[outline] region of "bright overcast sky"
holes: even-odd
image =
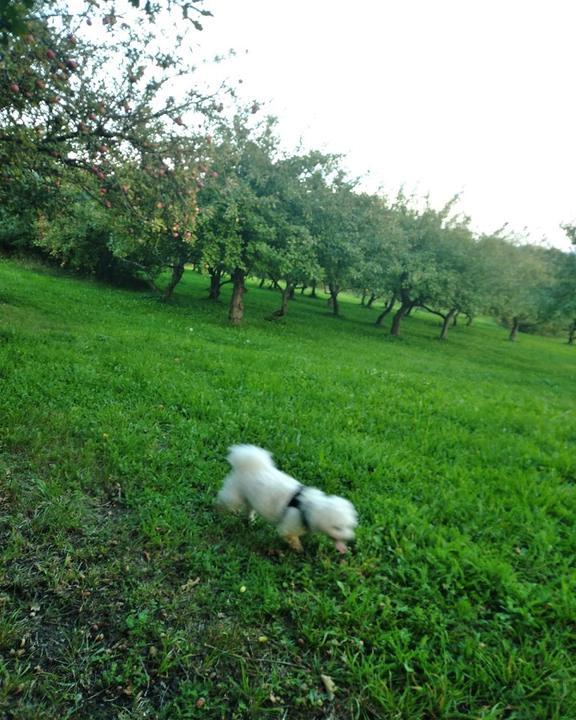
[[[512,231],[528,230],[533,243],[545,236],[552,245],[569,248],[559,224],[576,219],[575,171],[576,167],[576,62],[576,1],[570,0],[233,0],[206,0],[205,6],[213,11],[197,41],[209,53],[235,48],[239,55],[227,65],[229,72],[242,78],[242,97],[264,101],[264,111],[278,116],[280,134],[291,147],[302,137],[305,147],[344,153],[352,175],[368,175],[368,187],[394,193],[401,185],[422,195],[429,192],[433,203],[439,205],[456,193],[463,193],[459,208],[471,216],[476,230],[490,232],[508,222]]]

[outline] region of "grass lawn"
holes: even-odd
[[[284,323],[263,318],[280,303],[277,293],[252,287],[246,296],[247,318],[243,328],[227,327],[226,296],[219,305],[205,300],[207,280],[189,271],[170,305],[147,294],[110,288],[7,261],[0,262],[0,716],[9,720],[233,718],[430,720],[445,719],[575,720],[576,716],[576,496],[576,350],[560,339],[522,336],[517,344],[508,343],[506,331],[487,321],[452,329],[447,343],[437,340],[438,320],[422,313],[406,319],[399,341],[372,325],[378,311],[362,309],[354,299],[342,302],[343,319],[330,317],[325,302],[297,296]],[[355,550],[342,560],[326,538],[308,537],[303,557],[289,552],[268,525],[215,514],[212,501],[226,471],[227,446],[248,441],[272,450],[281,468],[305,482],[351,498],[361,519]]]

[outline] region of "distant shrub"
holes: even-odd
[[[79,274],[89,275],[98,279],[119,284],[133,284],[139,281],[138,267],[132,267],[129,262],[116,256],[112,249],[114,242],[114,229],[104,209],[88,198],[76,200],[67,214],[50,220],[42,216],[36,221],[33,244],[43,252],[46,257],[56,262],[62,267]]]
[[[15,215],[8,212],[4,209],[0,208],[0,249],[6,253],[12,254],[33,249],[35,229],[34,219],[31,213],[26,213]]]

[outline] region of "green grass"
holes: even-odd
[[[506,332],[488,321],[452,329],[448,342],[437,341],[438,321],[422,313],[406,320],[400,341],[372,325],[377,313],[345,300],[342,320],[330,317],[324,301],[297,297],[284,323],[263,320],[280,300],[272,291],[249,289],[246,324],[237,330],[226,325],[226,305],[205,301],[206,280],[188,272],[173,303],[164,305],[148,294],[113,289],[4,261],[0,265],[0,571],[0,712],[10,720],[248,718],[572,720],[576,717],[575,482],[576,412],[574,382],[576,351],[557,339],[523,336],[517,345],[506,342]],[[351,498],[362,519],[354,552],[342,560],[325,538],[306,538],[303,557],[286,550],[272,528],[258,521],[252,526],[213,511],[213,498],[226,471],[226,448],[234,442],[252,442],[272,449],[281,467],[305,482]],[[332,699],[320,676],[329,675],[337,686]]]

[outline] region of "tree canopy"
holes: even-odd
[[[516,338],[519,331],[556,327],[574,332],[574,254],[523,244],[500,231],[483,236],[472,232],[470,219],[456,213],[457,198],[438,210],[426,199],[368,193],[344,171],[342,158],[317,151],[290,152],[282,148],[275,118],[262,117],[258,103],[239,106],[231,89],[204,90],[190,59],[188,36],[202,29],[201,20],[211,14],[199,0],[84,2],[15,0],[0,7],[0,244],[8,251],[33,251],[70,269],[112,279],[136,277],[170,298],[188,265],[209,276],[209,298],[218,300],[223,284],[233,284],[228,314],[232,324],[243,321],[245,282],[250,275],[269,282],[281,293],[281,304],[272,317],[284,317],[296,288],[326,288],[332,313],[338,316],[342,291],[356,292],[368,309],[382,297],[377,323],[392,312],[391,333],[399,336],[405,318],[418,307],[439,317],[442,339],[461,313],[471,321],[478,313],[492,313]],[[576,241],[574,225],[564,227],[570,240]]]

